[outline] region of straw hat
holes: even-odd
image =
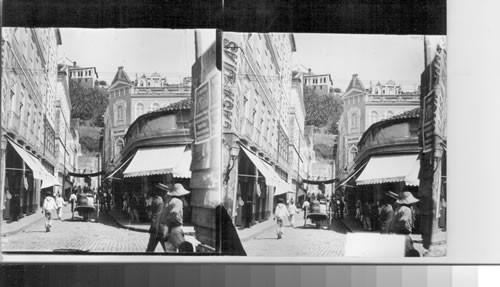
[[[398,199],[396,202],[396,203],[401,204],[412,204],[417,202],[420,200],[413,196],[411,192],[407,191],[404,192],[400,194]]]
[[[178,197],[186,195],[190,193],[190,191],[186,190],[183,186],[183,185],[179,183],[175,183],[177,184],[174,184],[173,190],[167,192],[167,195],[170,196],[174,196]]]

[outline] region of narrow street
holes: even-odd
[[[258,256],[281,257],[291,256],[312,257],[338,257],[344,255],[345,235],[347,231],[341,223],[334,219],[327,229],[316,229],[308,219],[308,224],[306,228],[304,226],[303,214],[301,213],[296,215],[295,223],[297,228],[291,228],[289,221],[284,221],[285,228],[283,238],[279,240],[277,238],[274,225],[270,228],[248,240],[242,242],[248,256]]]
[[[74,249],[95,252],[145,252],[149,237],[149,233],[127,230],[119,227],[111,217],[101,212],[99,222],[92,221],[88,222],[83,222],[78,218],[72,221],[69,206],[66,206],[62,221],[57,220],[53,220],[52,228],[51,232],[46,233],[43,220],[31,226],[22,232],[1,238],[2,250],[6,252],[13,251],[19,252],[42,251],[52,252],[56,249]],[[156,252],[163,252],[162,248],[158,244]]]

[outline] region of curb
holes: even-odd
[[[4,233],[1,234],[2,237],[5,237],[17,234],[18,233],[22,232],[26,229],[34,225],[39,222],[44,220],[45,217],[42,217],[40,218],[19,228],[19,229],[11,231]]]

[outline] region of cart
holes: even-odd
[[[91,216],[95,215],[95,220],[98,221],[99,217],[99,207],[98,202],[95,201],[94,196],[93,194],[87,193],[83,193],[78,195],[77,202],[75,209],[78,213],[82,217],[84,221],[89,221],[91,217]]]
[[[330,222],[331,217],[330,219],[331,214],[329,210],[328,205],[326,200],[315,200],[311,202],[310,207],[310,212],[308,213],[306,218],[311,220],[311,221],[315,226],[315,227],[319,229],[320,228],[326,223]]]

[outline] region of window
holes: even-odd
[[[394,116],[392,115],[394,115],[392,111],[388,111],[387,114],[387,116],[385,117],[390,118]]]
[[[154,103],[152,106],[152,110],[154,111],[160,109],[160,105],[158,103]]]
[[[354,145],[352,145],[349,150],[349,164],[351,164],[354,160],[358,152],[358,150],[356,146]]]
[[[122,150],[124,146],[124,142],[123,139],[119,138],[118,138],[115,143],[115,155],[118,156]]]
[[[138,103],[136,107],[136,115],[137,117],[141,116],[144,112],[144,105],[142,103]]]
[[[353,130],[357,130],[358,128],[358,117],[357,113],[352,113],[351,116],[351,131]]]
[[[124,115],[123,106],[121,105],[120,104],[117,108],[117,120],[119,121],[123,121],[124,119]]]

